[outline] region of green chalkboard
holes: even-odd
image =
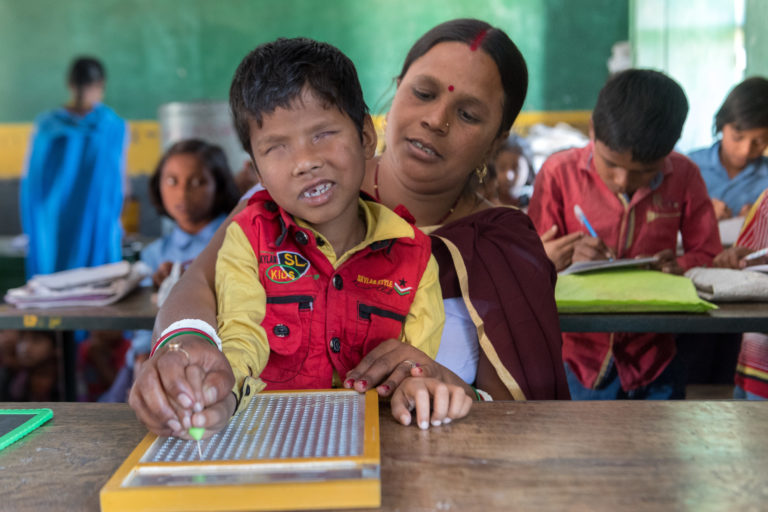
[[[31,121],[37,113],[66,100],[65,77],[68,62],[77,54],[93,54],[105,60],[108,74],[107,102],[128,119],[155,119],[158,105],[165,102],[226,98],[232,73],[240,59],[257,44],[282,36],[305,36],[327,41],[341,48],[356,63],[368,102],[374,112],[382,112],[392,92],[392,81],[409,47],[421,34],[439,22],[458,17],[480,17],[507,31],[526,57],[531,71],[531,87],[525,110],[589,110],[607,75],[605,62],[615,41],[628,39],[628,0],[419,0],[173,0],[0,0],[0,123]]]

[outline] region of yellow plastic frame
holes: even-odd
[[[381,489],[380,478],[362,478],[321,482],[295,482],[228,485],[122,487],[122,483],[133,472],[143,467],[181,466],[185,469],[196,466],[237,466],[344,461],[353,463],[358,467],[380,465],[380,448],[378,396],[375,390],[369,390],[365,396],[363,453],[359,456],[343,457],[255,460],[245,461],[165,462],[142,463],[140,460],[158,436],[150,433],[141,441],[103,487],[100,493],[101,510],[105,512],[142,511],[234,511],[257,510],[324,509],[379,507],[381,502]],[[307,390],[266,392],[270,394],[287,393],[307,393]],[[350,391],[338,389],[316,391],[322,393]]]

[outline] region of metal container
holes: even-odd
[[[198,101],[194,102],[174,102],[161,105],[158,110],[158,115],[161,131],[161,138],[163,151],[174,143],[184,139],[193,138],[199,138],[222,147],[226,155],[233,174],[237,174],[249,157],[242,147],[236,133],[231,112],[228,103],[223,101]]]

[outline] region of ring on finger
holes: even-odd
[[[186,356],[188,364],[191,360],[190,355],[182,346],[180,340],[170,340],[167,345],[167,352],[180,352]]]
[[[410,366],[410,370],[411,369],[421,366],[419,364],[410,360],[405,360],[401,362]]]

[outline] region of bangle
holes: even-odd
[[[156,351],[167,344],[171,340],[179,336],[186,335],[193,335],[204,339],[216,347],[216,344],[207,334],[195,329],[177,329],[158,339],[158,340],[153,347],[150,353],[150,357],[152,357]]]
[[[477,400],[481,402],[486,401],[493,401],[493,399],[490,394],[483,390],[477,388],[473,386],[469,386],[474,390]]]
[[[202,320],[194,319],[185,319],[173,323],[167,328],[163,332],[154,345],[150,353],[150,358],[160,348],[171,339],[186,334],[198,336],[205,339],[222,351],[222,343],[212,326]]]
[[[222,343],[217,334],[216,329],[206,322],[199,319],[185,319],[174,322],[161,333],[160,338],[161,339],[173,331],[181,329],[189,329],[201,332],[208,335],[208,336],[214,343],[221,352],[222,348]]]

